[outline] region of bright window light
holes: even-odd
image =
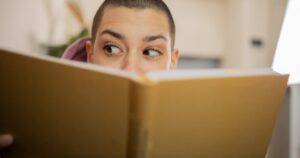
[[[289,0],[288,6],[280,36],[278,43],[276,52],[275,57],[273,63],[273,69],[278,72],[286,74],[286,73],[290,74],[289,84],[299,84],[300,82],[300,0]]]

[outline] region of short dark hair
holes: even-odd
[[[92,28],[92,40],[95,41],[97,32],[99,25],[101,22],[104,11],[107,6],[120,7],[134,8],[141,9],[145,9],[149,8],[158,10],[166,14],[167,18],[168,18],[170,34],[171,38],[171,44],[172,48],[174,47],[175,39],[175,34],[176,30],[174,20],[170,11],[168,7],[163,1],[164,0],[105,0],[97,11],[94,17]]]

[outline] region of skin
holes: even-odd
[[[13,142],[13,136],[9,134],[2,134],[4,135],[0,135],[0,149],[10,146]]]
[[[94,42],[86,42],[86,49],[88,53],[88,61],[89,63],[101,65],[139,73],[145,73],[150,71],[167,70],[177,69],[176,68],[179,55],[178,49],[173,49],[171,45],[171,39],[167,17],[163,12],[153,9],[134,9],[123,7],[107,7],[104,11],[103,17],[98,29],[96,37]]]
[[[107,7],[104,12],[101,23],[99,26],[96,38],[94,42],[86,42],[86,48],[88,55],[88,63],[106,66],[128,71],[140,73],[145,73],[151,71],[167,70],[172,70],[176,69],[179,56],[179,50],[172,48],[169,26],[167,17],[163,12],[153,9],[132,9],[124,7]],[[13,142],[13,136],[8,134],[4,135],[0,135],[0,149],[10,146]]]

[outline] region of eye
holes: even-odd
[[[117,54],[121,53],[121,49],[114,45],[110,44],[106,45],[103,47],[103,49],[107,55],[111,56],[115,55],[119,55]]]
[[[154,58],[162,54],[161,52],[155,49],[150,49],[143,51],[143,55],[153,58]]]

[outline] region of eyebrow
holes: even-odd
[[[116,32],[109,29],[103,31],[102,30],[101,35],[108,34],[120,40],[124,40],[126,38],[121,34]],[[167,41],[167,38],[165,36],[161,35],[150,35],[152,36],[147,36],[143,38],[144,43],[145,42],[149,42],[154,41],[160,39],[165,40],[163,41]]]
[[[147,36],[143,38],[143,41],[148,42],[154,41],[160,39],[167,41],[167,38],[165,36],[161,35],[155,35],[153,36]]]
[[[101,35],[108,34],[116,38],[121,40],[125,39],[125,37],[119,33],[116,32],[108,29],[109,30],[105,30],[101,32]]]

